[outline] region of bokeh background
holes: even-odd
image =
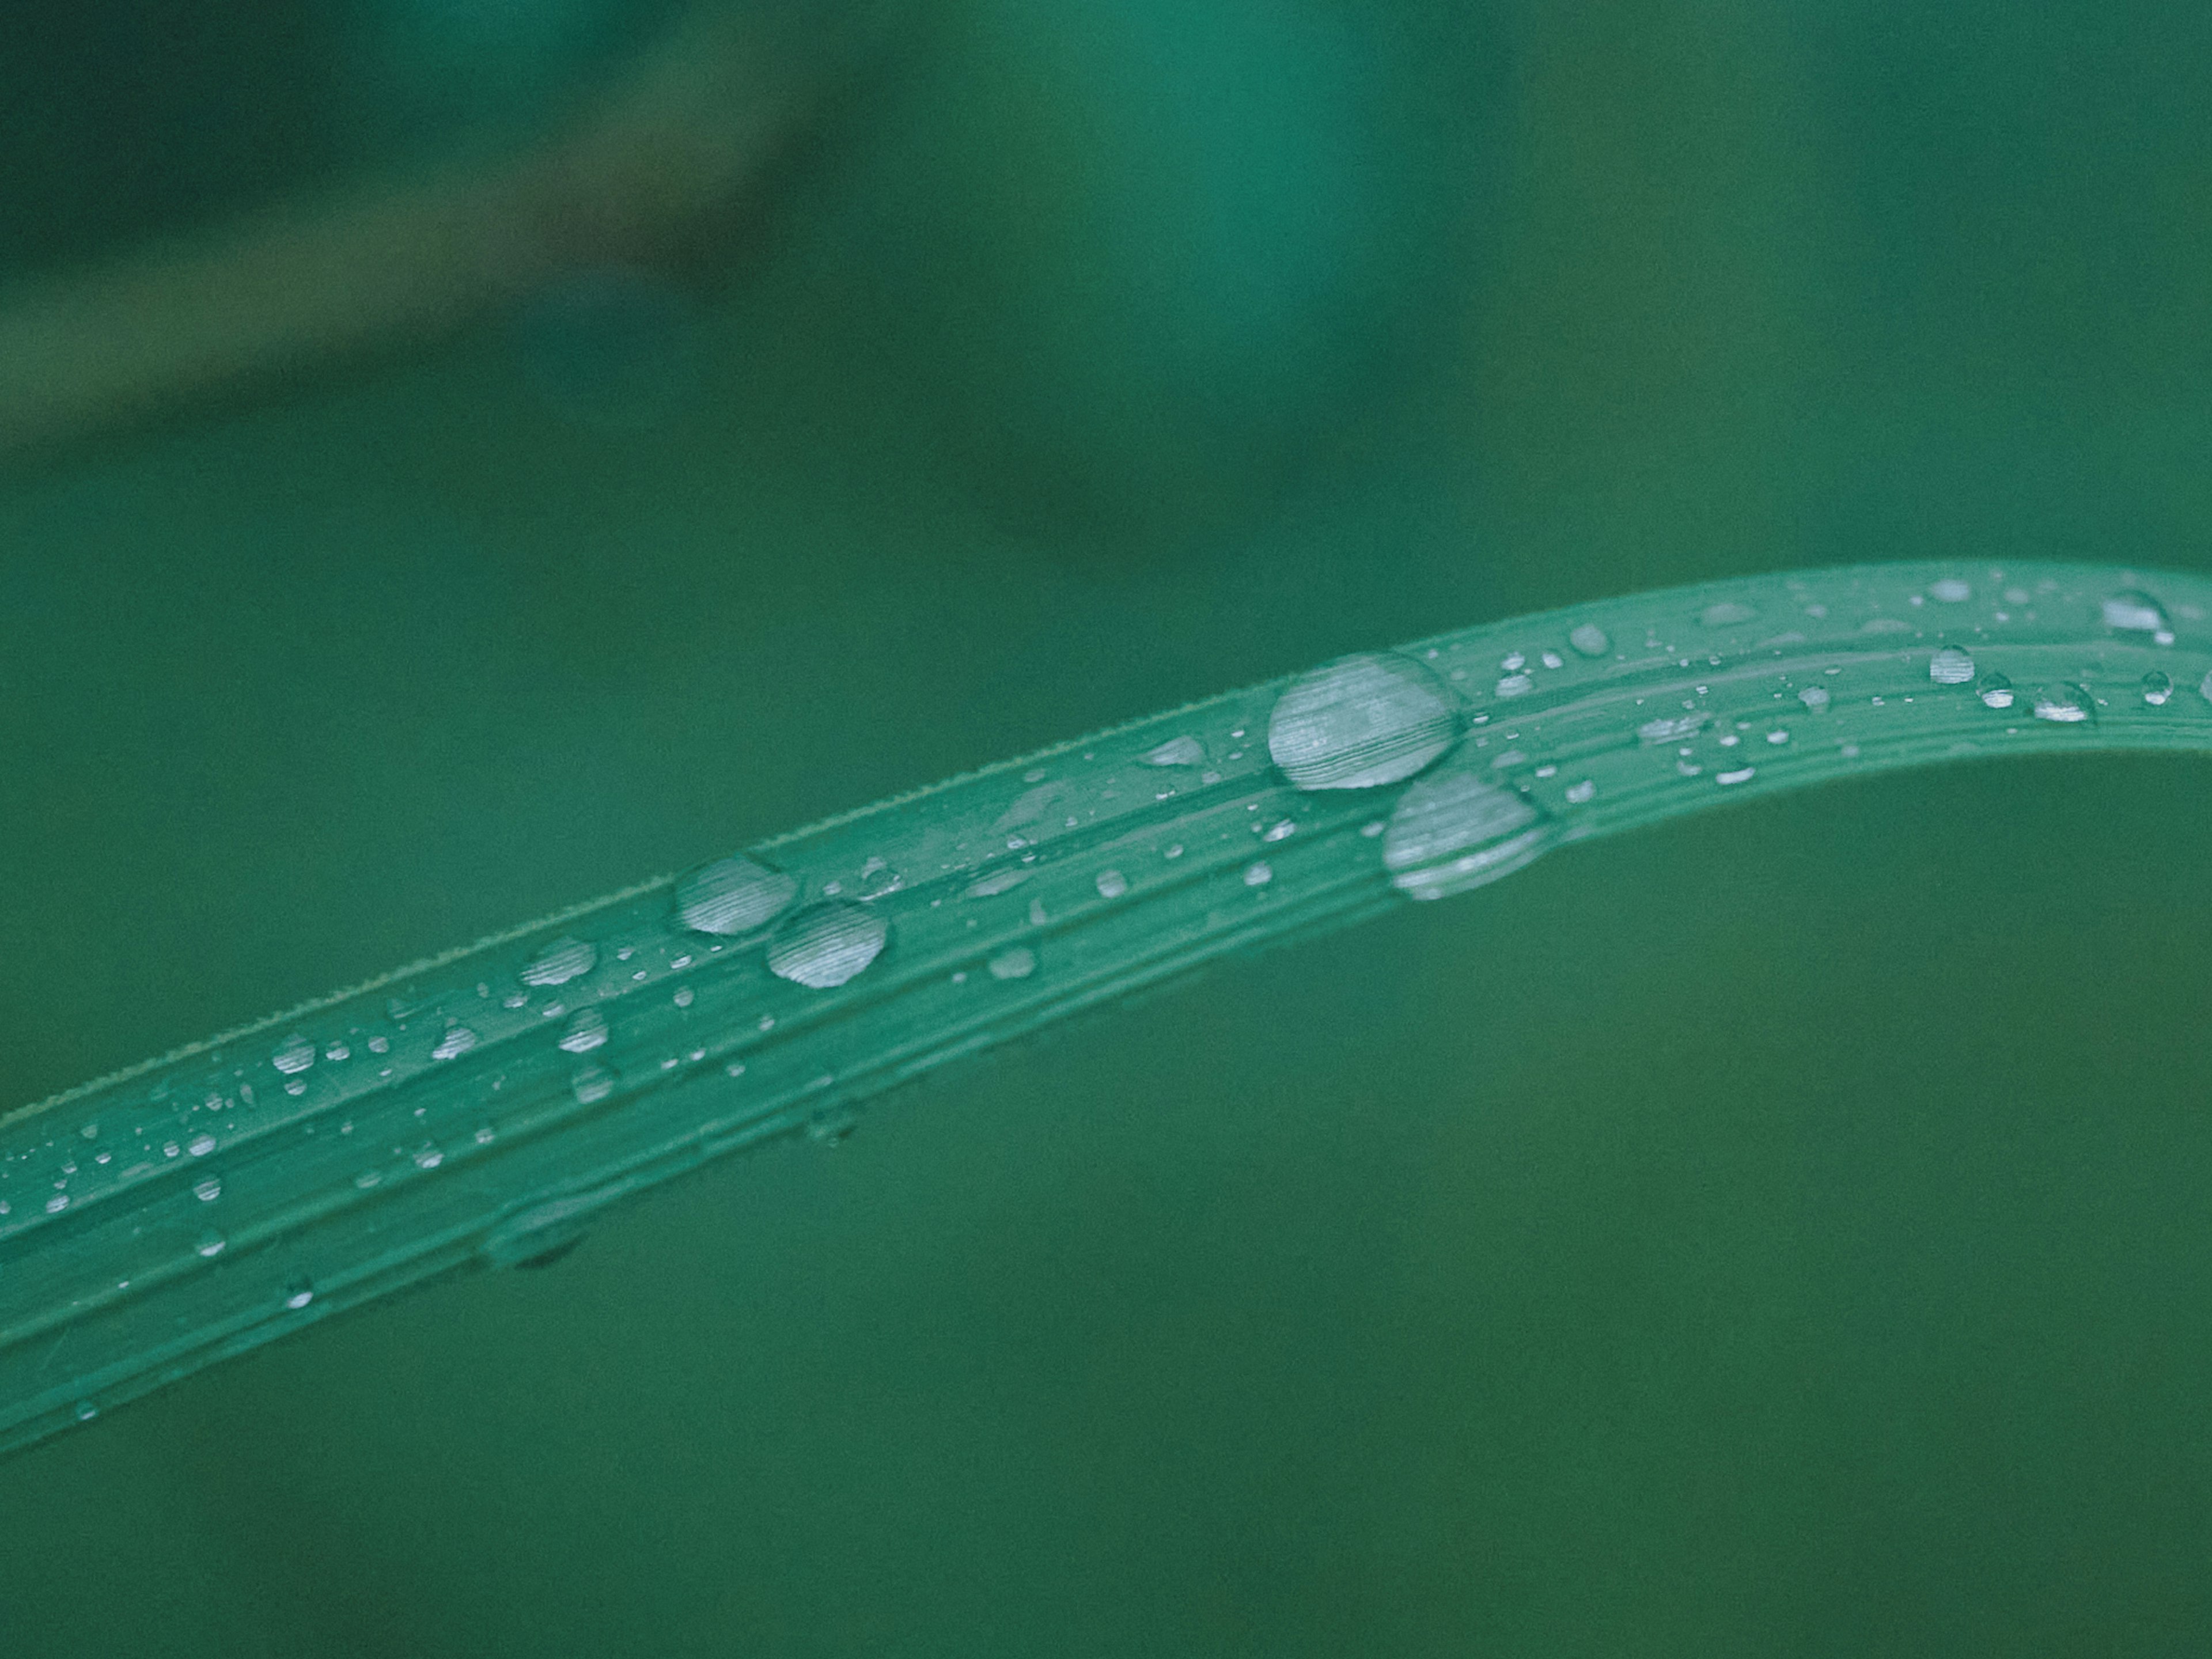
[[[431,951],[941,775],[1343,652],[1588,597],[1740,572],[1898,556],[2212,566],[2212,12],[2177,3],[936,0],[891,15],[712,269],[579,271],[463,331],[17,459],[0,477],[0,1088],[11,1104]],[[558,1268],[438,1287],[213,1371],[0,1468],[0,1654],[32,1656],[2180,1654],[2212,1646],[2212,1138],[2205,764],[2085,758],[1848,783],[1554,856],[1499,887],[1250,963],[881,1103],[849,1141],[729,1164],[607,1223]],[[0,291],[283,199],[528,140],[672,23],[671,0],[85,0],[0,20]]]

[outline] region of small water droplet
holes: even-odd
[[[589,1065],[573,1073],[570,1084],[572,1093],[579,1103],[588,1105],[605,1100],[613,1092],[617,1081],[616,1074],[603,1066]]]
[[[1766,733],[1766,741],[1771,744],[1779,745],[1789,743],[1790,734],[1786,729],[1778,728]]]
[[[1716,775],[1716,782],[1723,786],[1730,786],[1747,781],[1755,775],[1755,768],[1747,766],[1735,770],[1722,772]]]
[[[1181,843],[1172,843],[1164,850],[1163,856],[1168,860],[1176,859],[1183,855],[1184,848]],[[2208,684],[2212,684],[2212,675],[2208,675]]]
[[[1262,841],[1268,843],[1279,842],[1295,833],[1297,827],[1295,821],[1286,817],[1279,820],[1268,826],[1262,834]]]
[[[1521,867],[1540,854],[1552,840],[1552,823],[1533,804],[1514,791],[1498,787],[1464,769],[1454,769],[1413,785],[1401,799],[1389,821],[1383,841],[1382,860],[1395,886],[1418,901],[1438,898],[1480,886]],[[1594,795],[1594,787],[1577,784],[1567,791],[1568,799],[1579,804]]]
[[[2172,682],[2167,675],[2161,672],[2154,670],[2145,673],[2142,682],[2142,696],[2145,703],[2151,706],[2163,706],[2169,702],[2172,694]]]
[[[1258,888],[1268,884],[1273,879],[1273,872],[1270,865],[1263,860],[1255,860],[1243,871],[1243,879],[1247,887]]]
[[[696,992],[693,987],[684,986],[678,988],[672,994],[672,1000],[674,1006],[679,1008],[689,1008],[696,1000]]]
[[[2152,633],[2168,630],[2171,623],[2158,600],[2136,589],[2122,590],[2103,599],[2101,605],[2102,619],[2107,626],[2118,630]]]
[[[824,989],[842,986],[866,969],[884,949],[890,932],[887,919],[852,902],[833,902],[813,906],[787,919],[778,929],[767,953],[769,969],[782,979],[811,988]]]
[[[284,1293],[284,1305],[289,1310],[296,1311],[307,1308],[313,1300],[316,1293],[312,1282],[304,1278],[295,1279],[289,1284]]]
[[[197,1182],[192,1188],[195,1197],[203,1202],[213,1202],[221,1197],[223,1190],[221,1177],[211,1176]]]
[[[1583,780],[1568,787],[1565,792],[1565,798],[1569,803],[1577,805],[1585,804],[1594,799],[1596,790],[1595,781],[1591,780]]]
[[[557,1045],[562,1049],[572,1054],[582,1054],[600,1047],[607,1041],[608,1029],[605,1017],[596,1008],[586,1007],[578,1011],[570,1020]]]
[[[2014,701],[2014,694],[2011,681],[2001,672],[1992,671],[1984,675],[1979,682],[1978,694],[1981,701],[1989,708],[2000,710],[2010,708]]]
[[[1032,872],[1027,869],[1008,868],[982,875],[969,883],[963,890],[963,896],[970,898],[990,897],[1004,892],[1028,879]]]
[[[1831,699],[1830,695],[1825,688],[1818,686],[1806,687],[1798,693],[1799,700],[1809,709],[1816,711],[1824,709],[1829,705]]]
[[[90,1422],[99,1415],[99,1407],[94,1401],[82,1400],[76,1402],[73,1409],[76,1420],[80,1423]]]
[[[544,946],[520,972],[519,977],[525,984],[541,988],[559,986],[590,972],[597,965],[598,951],[594,944],[565,935]]]
[[[1747,623],[1759,613],[1747,605],[1741,605],[1732,599],[1723,599],[1716,604],[1708,605],[1698,613],[1698,620],[1708,628],[1733,628],[1739,623]]]
[[[1547,669],[1556,670],[1564,666],[1565,659],[1556,652],[1547,650],[1540,654],[1541,665]]]
[[[1392,653],[1358,653],[1337,659],[1294,679],[1277,700],[1270,718],[1268,744],[1271,756],[1290,781],[1302,789],[1373,787],[1413,777],[1448,750],[1458,736],[1452,694],[1431,669],[1411,659]]]
[[[1589,658],[1601,657],[1610,650],[1610,640],[1605,630],[1594,623],[1586,623],[1577,627],[1569,635],[1569,643],[1581,655]]]
[[[2094,717],[2089,696],[2080,687],[2069,684],[2039,690],[2034,697],[2033,711],[2035,718],[2054,723],[2072,724],[2090,721]]]
[[[210,1134],[203,1133],[191,1139],[186,1145],[186,1151],[195,1158],[205,1156],[216,1150],[217,1140]]]
[[[1975,678],[1975,665],[1970,653],[1958,647],[1946,646],[1933,653],[1929,665],[1929,678],[1936,684],[1948,685],[1966,684]]]
[[[1966,581],[1955,578],[1944,578],[1931,583],[1929,590],[1930,596],[1939,602],[1948,604],[1963,603],[1972,598],[1972,587]]]
[[[483,1146],[492,1144],[496,1137],[496,1130],[489,1123],[478,1126],[473,1133],[472,1138],[477,1145]]]
[[[799,894],[798,878],[739,854],[699,866],[678,880],[675,890],[678,921],[691,931],[717,935],[745,933],[766,925],[787,908]]]
[[[1001,951],[988,959],[988,969],[994,978],[1003,981],[1028,977],[1036,969],[1036,960],[1034,951],[1026,947],[1016,946]]]
[[[1046,925],[1048,916],[1042,897],[1033,897],[1028,905],[1027,918],[1031,926],[1040,927]]]
[[[70,1200],[66,1194],[57,1193],[47,1199],[45,1203],[45,1212],[50,1214],[58,1213],[67,1208]]]
[[[1638,729],[1638,739],[1646,745],[1662,744],[1695,735],[1705,724],[1706,717],[1702,712],[1694,712],[1680,717],[1662,718],[1644,723]]]
[[[1139,757],[1144,764],[1155,767],[1189,767],[1200,765],[1206,758],[1206,749],[1198,738],[1186,734],[1168,740],[1146,751]]]
[[[221,1231],[210,1228],[200,1234],[194,1245],[195,1252],[203,1258],[211,1258],[222,1253],[227,1247],[227,1238]]]
[[[372,1189],[380,1185],[382,1178],[380,1173],[375,1170],[368,1170],[355,1177],[354,1184],[356,1188],[363,1190]]]
[[[424,1141],[411,1153],[411,1160],[418,1168],[427,1170],[439,1167],[444,1160],[443,1150],[433,1141]]]
[[[302,1034],[293,1032],[282,1042],[271,1055],[271,1062],[278,1071],[289,1076],[304,1072],[313,1066],[316,1057],[315,1044]]]
[[[1526,667],[1527,657],[1518,651],[1509,654],[1501,660],[1500,668],[1507,672],[1517,672]],[[1432,650],[1428,654],[1431,659],[1438,653]]]
[[[1109,868],[1098,872],[1096,878],[1096,888],[1102,897],[1109,899],[1118,898],[1127,892],[1128,885],[1126,877],[1117,869]]]
[[[367,1046],[373,1054],[382,1054],[387,1053],[390,1048],[390,1042],[388,1038],[381,1036],[369,1037]]]
[[[1533,690],[1533,678],[1526,672],[1518,672],[1500,678],[1496,684],[1495,694],[1501,698],[1509,698],[1526,695]]]
[[[457,1024],[449,1028],[432,1050],[432,1059],[438,1060],[447,1060],[453,1059],[474,1048],[478,1041],[477,1033],[465,1025]]]

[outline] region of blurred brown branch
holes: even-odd
[[[801,65],[787,46],[772,46],[730,7],[712,3],[697,7],[568,128],[520,153],[286,207],[194,237],[0,294],[0,459],[172,410],[210,393],[279,387],[334,358],[403,347],[447,332],[571,269],[611,264],[654,264],[696,257],[741,214],[767,163],[820,103],[836,52],[814,50]]]

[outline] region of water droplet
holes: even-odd
[[[2163,706],[2169,702],[2172,694],[2172,682],[2167,675],[2161,672],[2154,670],[2145,673],[2142,682],[2142,695],[2145,703],[2153,706]]]
[[[696,1000],[696,992],[693,987],[684,986],[678,988],[672,994],[672,1000],[674,1006],[679,1008],[690,1007]]]
[[[989,958],[988,967],[992,977],[1002,981],[1025,978],[1036,969],[1036,960],[1034,951],[1026,947],[1016,946],[1001,951]]]
[[[1583,780],[1568,787],[1565,792],[1565,798],[1569,803],[1577,805],[1585,804],[1594,799],[1596,790],[1595,781]]]
[[[739,854],[701,866],[678,880],[674,891],[678,918],[682,926],[696,932],[721,936],[744,933],[766,925],[787,908],[798,896],[798,878]]]
[[[1028,879],[1032,872],[1027,869],[1008,868],[980,876],[969,883],[963,890],[963,896],[972,898],[994,896],[1008,890]]]
[[[1294,786],[1305,789],[1370,787],[1401,781],[1418,774],[1451,746],[1458,732],[1451,693],[1431,670],[1413,659],[1394,654],[1360,653],[1340,659],[1294,679],[1278,699],[1271,715],[1267,744],[1273,760]]]
[[[1564,666],[1565,659],[1559,653],[1547,650],[1541,653],[1540,660],[1544,667],[1555,670]]]
[[[1569,635],[1569,643],[1578,653],[1589,658],[1601,657],[1609,651],[1611,642],[1605,630],[1594,623],[1586,623],[1575,628]]]
[[[186,1150],[193,1157],[204,1157],[216,1149],[216,1139],[210,1134],[204,1133],[192,1138],[187,1142]]]
[[[482,1124],[473,1133],[473,1139],[476,1144],[481,1146],[491,1144],[496,1138],[496,1130],[490,1124]]]
[[[1739,602],[1722,601],[1708,605],[1700,612],[1699,620],[1702,625],[1711,628],[1735,625],[1753,620],[1758,614],[1753,607]]]
[[[1747,766],[1735,770],[1722,772],[1716,775],[1716,782],[1723,786],[1730,786],[1747,781],[1755,775],[1755,768]]]
[[[1027,911],[1028,921],[1032,926],[1040,927],[1046,925],[1048,916],[1042,897],[1033,897],[1030,902]]]
[[[2001,672],[1992,672],[1983,676],[1979,683],[1978,694],[1981,701],[1989,708],[2000,710],[2010,708],[2014,701],[2014,695],[2011,681]]]
[[[369,1037],[367,1046],[373,1054],[382,1054],[387,1053],[390,1048],[390,1039],[381,1036]]]
[[[2081,723],[2094,720],[2091,699],[2082,688],[2069,684],[2038,690],[2034,699],[2033,712],[2036,719],[2063,724]]]
[[[1195,737],[1182,735],[1158,744],[1139,757],[1143,763],[1155,767],[1188,767],[1200,765],[1206,758],[1205,747]]]
[[[282,1042],[271,1055],[271,1062],[278,1071],[289,1076],[304,1072],[313,1066],[316,1057],[315,1045],[302,1034],[293,1032]]]
[[[1268,884],[1273,879],[1273,872],[1270,865],[1263,860],[1255,860],[1243,871],[1243,879],[1247,887],[1258,888]]]
[[[582,1054],[600,1047],[607,1041],[608,1029],[605,1017],[595,1008],[586,1007],[578,1011],[570,1020],[558,1043],[559,1048],[572,1054]]]
[[[2154,598],[2136,589],[2122,590],[2103,599],[2101,605],[2102,618],[2107,626],[2118,630],[2152,633],[2166,631],[2171,626],[2161,605]]]
[[[1501,698],[1509,698],[1526,695],[1533,690],[1533,678],[1526,672],[1517,672],[1502,678],[1496,683],[1495,694]]]
[[[58,1213],[67,1208],[70,1200],[66,1194],[57,1193],[47,1199],[45,1203],[45,1211],[50,1214]]]
[[[1819,711],[1826,708],[1831,702],[1830,695],[1824,687],[1812,686],[1802,689],[1798,694],[1799,699],[1808,709]]]
[[[1929,678],[1936,684],[1948,685],[1966,684],[1975,678],[1975,666],[1971,653],[1959,647],[1947,646],[1937,650],[1930,659]]]
[[[1516,793],[1490,783],[1468,771],[1456,769],[1413,785],[1401,799],[1386,830],[1382,854],[1394,886],[1417,900],[1434,899],[1468,890],[1520,868],[1541,854],[1552,838],[1552,824],[1534,805]]]
[[[222,1253],[227,1248],[227,1237],[219,1231],[210,1229],[201,1232],[194,1245],[196,1254],[204,1258],[211,1258]]]
[[[1501,668],[1507,672],[1517,672],[1526,666],[1527,658],[1522,653],[1513,652],[1501,660]],[[1432,650],[1428,654],[1431,659],[1438,653]]]
[[[315,1291],[311,1282],[304,1278],[295,1279],[287,1286],[284,1296],[284,1305],[289,1310],[296,1311],[306,1308],[314,1300]]]
[[[1099,872],[1096,878],[1096,889],[1103,898],[1111,899],[1119,897],[1127,892],[1128,885],[1126,877],[1118,869],[1108,868]]]
[[[1262,841],[1268,843],[1280,842],[1296,832],[1297,823],[1290,818],[1283,818],[1268,826],[1262,834]]]
[[[1954,604],[1966,602],[1972,598],[1972,586],[1965,580],[1956,578],[1945,578],[1930,584],[1929,595],[1940,603]]]
[[[425,1141],[411,1153],[411,1160],[418,1168],[428,1170],[439,1167],[444,1160],[443,1150],[433,1141]]]
[[[76,1402],[73,1409],[76,1420],[80,1423],[90,1422],[99,1415],[99,1407],[94,1401],[82,1400]]]
[[[787,920],[778,930],[768,952],[768,966],[781,978],[811,988],[823,989],[842,985],[867,968],[884,947],[890,932],[888,920],[853,902],[834,902],[815,905]]]
[[[210,1176],[196,1182],[192,1188],[195,1197],[204,1202],[211,1202],[220,1199],[223,1189],[221,1177]]]
[[[613,1092],[617,1081],[616,1075],[605,1067],[591,1064],[577,1071],[571,1078],[571,1091],[579,1103],[588,1105],[605,1100]]]
[[[590,972],[597,965],[598,953],[595,945],[565,935],[545,945],[520,971],[519,976],[524,983],[536,988],[559,986]]]
[[[1766,740],[1770,744],[1779,745],[1786,744],[1790,741],[1790,733],[1786,729],[1778,728],[1766,733]]]
[[[1678,717],[1662,718],[1644,723],[1637,730],[1641,743],[1649,745],[1665,744],[1695,735],[1705,724],[1706,717],[1703,713],[1695,712]]]
[[[448,1029],[432,1051],[432,1059],[438,1060],[447,1060],[455,1058],[474,1048],[478,1041],[477,1034],[466,1025],[456,1024]]]

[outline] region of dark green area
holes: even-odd
[[[1212,0],[1024,7],[993,1],[917,12],[878,80],[783,183],[755,250],[718,292],[535,313],[300,399],[107,442],[0,482],[0,1098],[14,1103],[426,951],[953,771],[1329,655],[1597,594],[1826,561],[2043,555],[2203,568],[2212,511],[2212,127],[2201,11],[2173,6],[1364,6]],[[1551,857],[1498,887],[1247,964],[889,1102],[847,1144],[736,1163],[609,1224],[556,1268],[447,1286],[210,1373],[0,1468],[0,1653],[13,1655],[2181,1653],[2212,1644],[2212,1117],[2205,1110],[2205,768],[2118,761],[1978,766],[1819,792]],[[199,52],[149,55],[147,4],[42,11],[45,51],[105,102],[1,100],[0,260],[33,269],[412,153],[360,124],[359,14],[204,8]],[[648,27],[576,7],[527,88],[545,108]]]

